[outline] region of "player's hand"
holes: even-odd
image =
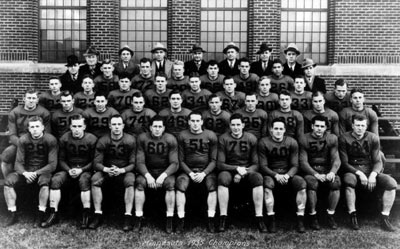
[[[74,167],[72,170],[71,168],[68,172],[68,173],[72,178],[76,178],[76,170]]]
[[[145,176],[147,183],[148,187],[152,189],[154,189],[158,186],[156,186],[156,182],[153,176],[149,173],[148,172]]]
[[[247,173],[247,171],[245,167],[237,167],[237,169],[236,169],[238,173],[242,176],[246,175]]]
[[[23,175],[26,179],[26,182],[29,184],[33,182],[34,182],[37,177],[37,173],[35,172],[24,172]]]
[[[331,172],[330,171],[327,175],[326,173],[326,180],[332,182],[334,182],[335,178],[335,173]]]
[[[234,179],[234,183],[239,183],[241,181],[242,177],[240,174],[235,174],[233,181]]]
[[[114,169],[113,167],[114,176],[119,176],[117,175],[124,174],[125,173],[125,169],[116,167]]]
[[[190,177],[192,181],[196,181],[195,180],[197,173],[191,172],[190,174],[189,172],[189,177]]]
[[[156,180],[156,187],[158,188],[162,187],[162,185],[167,176],[167,175],[166,173],[162,173]]]
[[[276,174],[275,177],[278,183],[282,184],[280,185],[284,185],[286,184],[288,180],[284,178],[286,177],[285,176],[281,174]]]
[[[107,174],[111,177],[115,175],[114,174],[113,168],[109,167],[104,167],[103,170],[103,172]]]
[[[315,176],[313,177],[317,178],[317,180],[321,182],[325,182],[326,180],[326,175],[325,174],[321,174],[317,173],[313,175]]]
[[[368,179],[364,173],[360,171],[358,171],[355,173],[359,176],[362,186],[367,187],[368,183]]]
[[[369,191],[373,191],[375,189],[376,185],[376,178],[377,174],[374,172],[372,172],[369,177],[368,180],[368,184],[367,186]]]
[[[198,172],[200,173],[195,173],[195,177],[194,182],[199,183],[201,183],[204,179],[206,176],[207,175],[203,172]]]

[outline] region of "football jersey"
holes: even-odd
[[[221,112],[220,113],[216,115],[212,113],[211,112],[210,110],[206,110],[202,113],[203,119],[203,124],[204,128],[212,131],[216,133],[217,137],[218,136],[226,132],[230,129],[230,118],[231,114],[225,110],[221,110]]]
[[[234,112],[241,114],[243,117],[243,121],[245,125],[245,126],[244,130],[254,135],[255,137],[260,138],[266,135],[267,135],[267,128],[268,114],[264,111],[260,109],[256,109],[254,112],[250,112],[246,111],[246,107],[244,107]]]
[[[140,90],[144,94],[147,90],[155,88],[154,87],[154,78],[155,77],[151,76],[148,78],[144,78],[141,74],[134,76],[131,81],[132,83],[132,88]]]
[[[342,108],[351,107],[350,97],[350,93],[348,91],[346,94],[344,98],[342,99],[338,99],[335,95],[333,91],[325,94],[326,106],[338,113],[344,109]]]
[[[213,80],[209,78],[208,74],[206,74],[200,76],[201,85],[201,89],[206,89],[213,93],[216,93],[220,91],[224,91],[223,84],[223,79],[226,77],[223,75],[219,74],[217,78]]]
[[[99,75],[94,79],[95,87],[95,91],[101,92],[105,94],[106,97],[110,92],[114,90],[119,89],[119,83],[118,85],[119,79],[117,75],[113,75],[111,78],[107,79],[103,76],[105,75]]]
[[[272,111],[269,115],[268,125],[269,129],[271,129],[271,125],[273,120],[276,118],[282,118],[285,120],[286,124],[286,130],[285,135],[288,136],[292,137],[297,139],[304,134],[304,121],[303,117],[299,112],[295,110],[291,110],[288,112],[282,112],[279,108],[278,110]]]
[[[123,119],[125,126],[124,131],[132,135],[138,135],[149,130],[150,121],[156,114],[154,111],[148,108],[144,108],[141,112],[135,112],[131,109],[128,109],[124,111],[121,115]]]
[[[257,96],[258,101],[257,108],[261,109],[265,111],[269,114],[272,111],[278,109],[279,105],[279,98],[277,94],[272,92],[267,96],[261,96],[259,93]]]
[[[88,108],[94,107],[95,92],[94,92],[91,94],[87,95],[82,91],[83,92],[79,92],[74,95],[74,101],[75,99],[74,105],[79,108],[83,110],[85,110]]]
[[[270,91],[275,93],[279,94],[280,91],[285,90],[289,90],[293,89],[294,81],[292,77],[286,75],[282,75],[282,76],[278,78],[273,74],[268,77],[271,79],[271,87]]]
[[[171,108],[166,108],[159,112],[160,116],[165,118],[166,133],[167,132],[172,134],[175,136],[177,136],[179,132],[180,132],[188,128],[188,124],[187,121],[188,117],[191,112],[189,109],[181,107],[181,111],[177,112],[173,112],[172,113]]]
[[[302,94],[298,94],[292,91],[293,92],[290,92],[292,100],[291,107],[292,110],[296,110],[302,113],[307,110],[311,110],[312,108],[312,93],[308,91],[304,91]]]
[[[39,104],[46,108],[50,113],[54,113],[53,112],[62,108],[62,106],[60,102],[61,100],[61,91],[58,95],[54,95],[50,92],[52,91],[44,91],[46,92],[41,92],[39,95]]]
[[[161,94],[157,93],[157,91],[153,89],[149,89],[151,90],[147,90],[144,95],[145,96],[145,100],[146,106],[150,108],[157,113],[163,109],[167,107],[169,107],[169,95],[172,90],[168,89],[163,93]]]
[[[185,75],[182,79],[176,79],[173,77],[167,80],[167,88],[173,90],[177,90],[181,92],[182,92],[187,89],[190,89],[189,84],[189,76]]]
[[[119,89],[110,92],[108,96],[108,105],[112,107],[121,113],[125,110],[131,108],[132,104],[132,99],[133,95],[137,92],[139,92],[139,90],[135,89],[131,89],[128,91],[122,91]]]
[[[233,96],[232,97],[227,95],[225,91],[221,91],[216,94],[221,98],[222,104],[221,109],[225,110],[231,113],[232,113],[236,110],[244,106],[245,100],[245,95],[243,92],[235,91]]]
[[[74,107],[72,111],[68,112],[64,112],[62,109],[55,111],[51,116],[51,120],[52,134],[58,139],[64,134],[70,130],[71,118],[71,117],[75,115],[82,114],[83,110],[79,108]]]
[[[339,124],[340,134],[342,134],[348,131],[352,131],[352,116],[356,114],[365,116],[368,120],[368,125],[367,130],[379,136],[378,123],[378,118],[376,112],[370,108],[366,107],[361,111],[356,111],[351,107],[347,107],[342,110],[339,114]]]
[[[236,90],[239,91],[243,92],[247,94],[249,93],[256,92],[258,88],[258,83],[259,79],[258,75],[254,74],[255,73],[250,73],[248,77],[245,79],[242,78],[240,74],[233,76],[233,79],[237,86]]]
[[[193,111],[198,110],[203,111],[201,110],[207,109],[208,105],[208,98],[211,94],[211,92],[205,89],[201,89],[201,91],[197,93],[194,93],[188,89],[183,91],[182,96],[183,102],[182,106],[189,109]]]
[[[339,118],[337,113],[328,108],[325,108],[325,111],[322,113],[318,113],[313,110],[308,110],[303,113],[304,121],[304,132],[307,133],[312,131],[312,118],[319,115],[327,118],[328,120],[327,131],[332,133],[336,135],[337,137],[339,134]]]
[[[119,114],[115,109],[111,107],[107,107],[105,111],[101,113],[97,112],[94,106],[93,108],[86,109],[82,114],[85,118],[86,119],[87,131],[93,134],[97,137],[99,138],[109,133],[109,122],[112,116],[115,115]]]

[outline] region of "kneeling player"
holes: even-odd
[[[264,177],[264,189],[265,193],[264,197],[267,210],[268,222],[268,230],[272,233],[276,232],[276,227],[274,207],[274,203],[275,203],[273,191],[275,188],[290,187],[296,192],[297,218],[297,228],[298,232],[303,233],[305,232],[304,223],[304,214],[307,196],[306,195],[306,182],[302,177],[296,174],[298,171],[298,144],[293,138],[284,135],[286,130],[286,125],[283,119],[273,119],[271,123],[271,137],[265,137],[260,140],[258,145],[258,149],[260,165],[260,170]]]
[[[62,169],[54,175],[51,180],[50,191],[50,215],[46,221],[42,225],[42,227],[48,227],[54,224],[58,219],[57,215],[59,203],[61,199],[61,187],[72,181],[75,184],[79,184],[81,200],[83,207],[83,211],[81,225],[81,229],[87,229],[91,204],[90,191],[90,181],[92,174],[92,165],[97,138],[93,134],[84,132],[86,128],[85,121],[82,115],[76,115],[71,117],[70,131],[64,134],[60,139],[59,144],[60,148],[59,157],[59,167]]]
[[[340,197],[340,179],[336,174],[340,166],[340,162],[338,150],[338,141],[336,135],[327,132],[327,129],[329,122],[327,118],[323,116],[314,116],[311,121],[311,126],[312,132],[306,134],[300,142],[300,165],[302,169],[306,174],[305,179],[307,183],[307,196],[310,209],[311,227],[314,230],[320,230],[316,209],[317,199],[317,192],[320,185],[326,186],[329,190],[328,203],[328,207],[327,211],[328,215],[328,223],[331,229],[337,229],[337,226],[333,216]]]
[[[189,116],[188,125],[189,123],[189,129],[179,133],[178,137],[179,151],[179,158],[181,173],[177,178],[176,185],[176,198],[179,221],[177,228],[177,232],[183,232],[184,223],[186,198],[185,194],[190,183],[203,184],[208,192],[207,202],[208,206],[208,227],[209,232],[215,232],[214,219],[217,204],[216,183],[216,175],[214,171],[216,166],[217,148],[217,137],[214,132],[202,129],[203,119],[200,112],[194,111]]]
[[[135,196],[136,194],[135,202],[136,216],[135,231],[139,232],[141,230],[143,217],[143,208],[145,200],[145,194],[144,190],[147,188],[154,189],[159,189],[161,188],[166,191],[165,200],[167,210],[166,215],[166,233],[172,233],[172,223],[175,205],[175,175],[174,175],[178,168],[178,154],[177,141],[175,137],[168,133],[164,133],[165,129],[165,120],[161,117],[157,115],[150,121],[150,132],[140,134],[137,141],[138,146],[137,157],[137,172],[140,174],[137,176]]]

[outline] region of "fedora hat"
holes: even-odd
[[[99,56],[100,54],[96,49],[94,46],[89,46],[89,47],[85,52],[83,55],[86,56],[90,55],[94,55]]]
[[[297,46],[295,45],[297,44],[291,43],[290,43],[286,49],[284,51],[285,55],[288,51],[292,51],[294,52],[298,55],[300,55],[300,52]]]
[[[206,53],[206,52],[199,44],[195,44],[191,47],[193,48],[188,52],[192,53],[200,51],[201,52]]]
[[[307,59],[304,59],[302,63],[302,67],[303,69],[308,67],[310,66],[315,67],[317,64],[313,62],[314,61],[310,58],[305,58]]]
[[[158,50],[165,50],[163,51],[167,52],[167,48],[161,43],[157,42],[151,51],[151,53],[153,53]]]
[[[69,55],[67,58],[67,64],[64,66],[69,67],[76,65],[74,64],[79,64],[79,61],[77,56],[75,55]]]
[[[121,55],[124,50],[130,52],[131,56],[135,55],[134,54],[134,51],[131,49],[130,48],[128,45],[126,45],[119,50],[119,55]]]
[[[272,52],[272,48],[267,45],[267,43],[262,43],[260,46],[259,51],[258,49],[257,54],[260,54],[266,51]]]
[[[223,53],[226,54],[228,50],[232,48],[236,50],[238,52],[240,52],[240,50],[238,46],[236,46],[236,44],[232,42],[231,42],[223,49]]]

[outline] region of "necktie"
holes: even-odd
[[[200,63],[196,63],[197,69],[198,71],[200,68],[201,64]]]
[[[232,70],[234,65],[232,61],[228,62],[230,63],[230,67]]]
[[[128,68],[127,67],[127,63],[124,63],[124,69]]]
[[[266,62],[264,62],[263,61],[262,66],[263,71],[265,71],[267,67]]]

